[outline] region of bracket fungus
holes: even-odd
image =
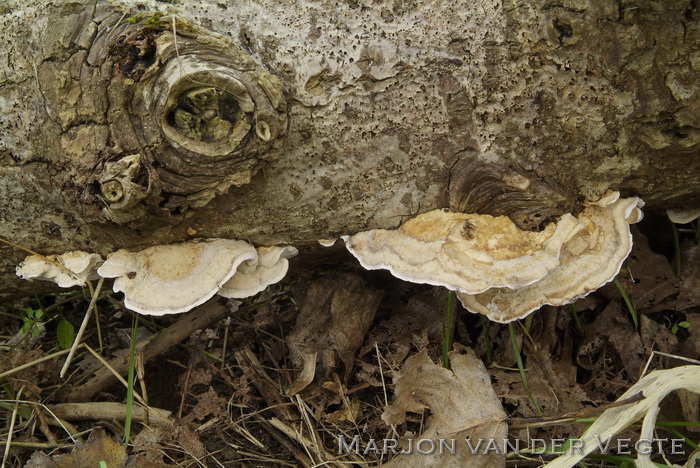
[[[295,247],[289,246],[280,247],[274,246],[272,247],[257,247],[257,261],[250,260],[241,264],[231,279],[224,284],[218,292],[219,295],[229,298],[243,298],[252,296],[262,291],[268,286],[282,280],[287,273],[289,264],[288,259],[297,255],[298,251]]]
[[[498,216],[458,213],[438,209],[420,215],[406,222],[396,230],[377,229],[343,237],[347,247],[366,269],[388,269],[394,276],[407,281],[441,286],[471,294],[476,294],[494,287],[520,287],[537,281],[559,265],[560,250],[582,227],[575,217],[565,213],[557,223],[551,223],[540,232],[522,231],[506,216]]]
[[[82,251],[72,251],[64,254],[44,256],[36,255],[29,255],[16,269],[16,274],[24,279],[31,280],[35,279],[55,282],[59,287],[66,288],[77,286],[84,286],[88,280],[99,278],[95,273],[97,264],[103,260],[99,254],[93,254]]]
[[[667,215],[672,222],[676,224],[686,224],[691,222],[700,217],[700,208],[694,208],[690,209],[667,209]]]
[[[559,266],[553,270],[541,280],[528,286],[513,289],[503,288],[494,288],[476,295],[456,293],[465,308],[475,313],[481,313],[498,322],[506,323],[524,317],[546,304],[559,306],[571,303],[597,289],[614,279],[632,249],[632,237],[629,225],[640,220],[642,201],[636,197],[619,199],[619,193],[613,192],[613,197],[606,197],[595,203],[589,203],[579,215],[578,219],[583,225],[583,229],[566,244],[562,250]]]
[[[79,251],[45,257],[37,255],[29,255],[16,269],[17,274],[25,279],[36,279],[52,281],[62,287],[83,286],[88,279],[115,278],[113,291],[124,293],[124,306],[132,310],[147,315],[162,315],[186,312],[204,303],[216,294],[231,298],[243,298],[252,296],[283,279],[288,270],[288,259],[298,255],[298,250],[293,246],[254,247],[246,241],[223,239],[198,239],[182,243],[154,246],[135,252],[122,249],[109,254],[104,263],[100,255]]]
[[[178,244],[153,246],[137,252],[122,250],[112,253],[97,271],[100,276],[107,278],[116,278],[113,288],[115,292],[123,292],[125,306],[130,309],[148,315],[161,315],[185,312],[205,302],[216,294],[219,290],[236,272],[239,266],[244,262],[258,259],[256,249],[245,241],[222,239],[192,241]]]
[[[549,223],[540,231],[522,230],[507,216],[493,216],[486,214],[468,214],[443,210],[433,210],[409,220],[395,230],[379,229],[342,237],[350,251],[366,269],[387,269],[395,276],[406,281],[444,286],[455,291],[466,309],[486,315],[492,320],[505,323],[524,317],[545,304],[564,305],[588,294],[613,279],[631,250],[632,238],[629,225],[641,220],[643,202],[637,197],[620,199],[618,192],[607,192],[599,201],[586,204],[577,217],[569,213],[560,215],[558,221]]]

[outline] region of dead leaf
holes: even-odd
[[[532,405],[529,395],[525,391],[520,375],[517,371],[494,368],[489,371],[492,376],[494,389],[498,397],[503,398],[503,403],[513,408],[512,414],[521,417],[537,417],[537,413]],[[558,414],[560,403],[552,389],[551,385],[542,377],[541,372],[539,368],[527,371],[528,386],[531,394],[544,414]],[[575,390],[571,393],[576,397],[578,396]],[[526,439],[528,434],[524,434],[522,438]]]
[[[290,385],[289,385],[285,391],[285,395],[288,397],[292,397],[304,389],[314,380],[317,356],[316,352],[308,354],[304,354],[303,369],[295,381]]]
[[[485,454],[483,448],[475,450],[480,441],[494,440],[501,441],[507,438],[506,415],[491,385],[490,379],[483,364],[468,348],[465,355],[453,350],[449,355],[452,369],[448,370],[433,363],[425,350],[407,359],[402,373],[396,381],[395,401],[385,409],[382,419],[389,424],[401,424],[406,418],[406,412],[422,413],[425,408],[431,409],[424,431],[411,441],[405,441],[404,450],[409,443],[431,440],[434,447],[440,447],[442,439],[447,447],[453,440],[454,454],[450,450],[436,451],[431,454],[420,453],[418,444],[410,454],[401,454],[380,467],[385,468],[416,467],[505,467],[505,455],[492,452]]]
[[[126,462],[126,451],[124,445],[116,442],[106,434],[103,428],[97,428],[92,431],[87,442],[83,444],[78,443],[70,454],[50,457],[41,452],[35,452],[30,459],[25,465],[25,468],[63,468],[86,467],[95,467],[99,466],[100,461],[104,461],[108,467],[113,468],[124,467]]]
[[[675,298],[678,294],[679,288],[679,281],[675,276],[670,263],[665,256],[653,252],[650,248],[646,237],[633,227],[634,242],[632,251],[624,264],[629,274],[620,274],[618,278],[620,283],[638,311],[646,313],[651,313],[671,307],[665,303],[667,299]],[[608,298],[619,301],[622,297],[613,282],[605,286],[601,290]]]
[[[681,250],[682,253],[680,285],[680,292],[677,303],[677,310],[683,310],[693,307],[700,306],[700,246],[690,241],[683,242]]]
[[[628,311],[622,309],[618,302],[612,300],[591,324],[585,326],[585,338],[577,354],[577,361],[583,368],[592,369],[590,365],[591,357],[597,355],[601,356],[612,347],[617,352],[616,367],[618,372],[626,370],[629,379],[634,382],[639,376],[646,360],[644,347],[638,334],[634,332],[633,326],[627,316]],[[614,372],[610,368],[607,373]],[[610,380],[603,376],[605,380]]]
[[[335,424],[343,421],[347,421],[355,424],[361,409],[362,403],[356,397],[352,397],[345,400],[342,408],[326,415],[325,419],[328,423]]]
[[[689,335],[687,339],[679,343],[671,353],[695,359],[697,359],[700,354],[700,310],[696,309],[685,311],[685,321],[688,322],[689,327],[687,329]]]
[[[398,364],[402,364],[412,348],[420,350],[425,349],[429,343],[439,342],[442,338],[443,329],[442,320],[436,320],[436,317],[442,317],[446,308],[447,292],[444,288],[433,287],[427,288],[421,285],[407,285],[397,285],[396,289],[385,305],[392,311],[391,316],[383,320],[371,329],[359,355],[364,356],[375,351],[375,342],[383,350],[390,350],[390,355],[383,356],[389,361]],[[404,302],[404,295],[409,298]]]
[[[296,368],[302,368],[304,355],[316,352],[321,358],[321,362],[325,369],[318,378],[326,379],[336,367],[335,351],[345,365],[346,377],[352,369],[355,354],[364,341],[367,332],[373,321],[383,295],[382,291],[369,288],[358,275],[344,275],[319,279],[311,284],[294,329],[288,339],[290,346],[299,352],[292,352],[292,360]]]
[[[645,315],[639,315],[639,335],[644,347],[645,356],[649,356],[653,350],[671,354],[675,354],[679,342],[678,337],[672,334],[669,329],[669,326],[665,326]]]
[[[190,416],[196,420],[203,420],[209,416],[222,416],[226,415],[227,399],[220,397],[214,389],[210,387],[207,392],[196,396],[197,402],[188,417]]]

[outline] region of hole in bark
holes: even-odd
[[[156,61],[156,52],[155,37],[157,32],[145,30],[136,32],[130,35],[120,37],[112,49],[112,55],[114,58],[114,68],[115,74],[126,77],[138,82],[146,71]]]
[[[190,139],[210,143],[226,139],[232,133],[240,119],[241,108],[238,102],[232,94],[215,87],[199,87],[187,90],[178,97],[176,106],[167,115],[167,123],[184,136]]]
[[[567,38],[573,36],[573,27],[567,22],[563,22],[558,18],[553,21],[553,27],[557,30],[559,35],[559,39]]]
[[[691,0],[688,5],[688,7],[684,13],[684,17],[688,20],[692,21],[697,20],[699,15],[698,16],[697,7],[697,3],[695,0]]]

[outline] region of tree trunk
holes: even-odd
[[[378,2],[289,0],[147,2],[144,10],[111,1],[79,1],[11,0],[0,6],[0,237],[44,254],[80,249],[105,254],[120,248],[138,248],[197,237],[238,238],[260,245],[287,243],[303,247],[324,239],[378,227],[394,227],[412,215],[448,205],[451,171],[456,165],[486,163],[512,169],[552,188],[567,202],[598,198],[609,188],[640,196],[654,209],[700,205],[700,51],[700,12],[694,0],[565,0],[457,2],[398,0]],[[0,295],[11,296],[21,284],[13,270],[26,254],[0,244]]]

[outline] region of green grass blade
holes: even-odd
[[[626,304],[631,316],[634,326],[635,331],[638,330],[638,317],[635,309],[630,299],[619,281],[617,277],[613,280],[620,293],[623,299]]]
[[[685,443],[691,447],[694,451],[700,450],[700,447],[696,443],[689,439],[680,432],[675,429],[671,428],[673,427],[666,426],[666,430],[670,431],[671,432],[677,437],[683,439]]]
[[[585,334],[584,333],[584,329],[577,310],[574,304],[570,304],[569,307],[572,314],[572,316],[574,320],[576,331],[581,335]]]
[[[529,388],[521,355],[519,345],[518,347],[515,331],[512,322],[508,324],[508,326],[512,345],[521,378],[525,391],[533,405],[538,416],[542,416],[541,410]]]
[[[138,323],[139,315],[135,313],[134,323],[132,331],[128,375],[128,381],[126,407],[125,430],[124,442],[127,446],[130,441],[130,436],[133,410],[134,390],[134,376],[135,372],[136,350]]]

